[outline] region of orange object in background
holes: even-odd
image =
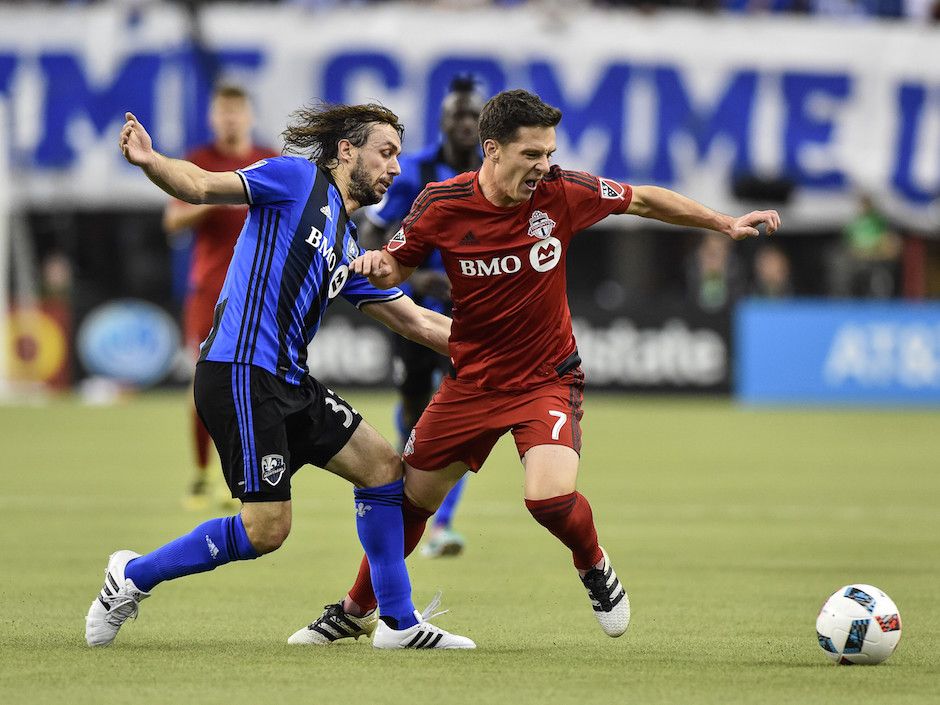
[[[70,319],[68,309],[61,301],[51,300],[41,303],[36,307],[14,307],[11,311],[4,343],[7,347],[10,379],[15,382],[39,383],[52,389],[61,390],[70,385],[70,360],[69,339]]]

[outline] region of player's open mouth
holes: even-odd
[[[535,191],[536,187],[539,179],[528,179],[524,181],[524,183],[528,189]]]

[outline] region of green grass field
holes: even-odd
[[[597,626],[566,551],[528,515],[522,502],[522,472],[506,437],[479,476],[472,478],[457,518],[469,548],[460,559],[409,559],[419,608],[442,588],[448,613],[436,623],[477,640],[476,652],[374,652],[365,641],[320,649],[287,646],[285,638],[346,592],[359,560],[349,486],[324,472],[308,467],[295,477],[293,534],[284,547],[270,557],[161,585],[109,649],[91,650],[84,645],[83,621],[110,552],[121,547],[147,552],[212,515],[184,512],[179,499],[190,474],[185,395],[151,395],[105,409],[67,400],[34,407],[0,407],[2,579],[0,583],[0,703],[345,703],[755,703],[939,703],[940,693],[940,413],[893,411],[851,412],[741,409],[728,402],[617,397],[594,394],[587,398],[580,490],[591,500],[600,536],[630,594],[634,618],[626,636],[612,641]],[[897,653],[881,667],[832,666],[815,643],[814,623],[820,603],[836,588],[851,581],[876,584],[896,599],[904,619],[904,635]],[[388,437],[391,395],[346,395]]]

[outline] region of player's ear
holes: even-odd
[[[499,162],[499,157],[500,147],[498,142],[493,139],[488,139],[483,142],[483,149],[485,158],[491,159],[495,162]]]
[[[337,158],[340,163],[346,163],[354,161],[354,145],[347,139],[342,139],[338,142],[337,151]]]

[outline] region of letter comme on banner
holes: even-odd
[[[27,202],[93,207],[131,203],[157,208],[159,196],[140,174],[131,173],[114,148],[114,136],[128,108],[152,128],[158,148],[175,155],[206,138],[205,113],[213,73],[244,82],[254,94],[260,137],[273,143],[291,110],[315,97],[343,103],[379,99],[399,112],[407,126],[406,148],[416,148],[437,135],[437,106],[455,72],[473,72],[487,94],[511,87],[531,88],[566,113],[558,131],[558,162],[620,180],[669,186],[728,211],[738,210],[729,188],[732,176],[741,172],[790,177],[798,186],[788,213],[788,227],[820,228],[837,224],[852,212],[856,184],[877,192],[892,216],[915,227],[938,222],[940,177],[940,46],[935,34],[901,23],[832,24],[791,18],[750,20],[760,27],[760,50],[741,38],[742,19],[700,16],[650,17],[582,9],[562,17],[563,29],[553,30],[537,10],[450,12],[400,6],[371,8],[365,23],[360,10],[316,13],[264,4],[254,7],[213,6],[200,11],[208,51],[196,52],[190,44],[186,13],[171,6],[155,6],[130,14],[119,6],[43,10],[5,6],[0,12],[0,96],[10,98],[15,119],[12,138],[20,166],[18,197]],[[409,39],[389,34],[397,26]]]
[[[777,304],[752,301],[739,306],[735,322],[737,392],[744,401],[755,403],[795,403],[920,405],[940,406],[940,304],[819,302]]]

